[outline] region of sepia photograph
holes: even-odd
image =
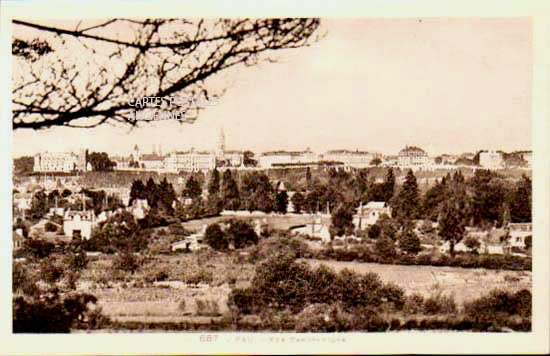
[[[11,242],[9,257],[11,269],[10,325],[12,335],[61,334],[93,335],[140,334],[200,335],[201,342],[215,342],[222,335],[247,344],[264,337],[269,344],[346,343],[347,334],[392,335],[396,339],[413,335],[533,335],[535,271],[548,283],[548,271],[534,268],[534,255],[549,257],[540,240],[548,240],[547,231],[534,228],[534,88],[535,79],[534,18],[529,16],[261,16],[187,16],[182,10],[171,16],[88,16],[84,13],[61,17],[19,14],[9,19],[11,145],[9,207]]]

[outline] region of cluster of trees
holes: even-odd
[[[93,210],[97,214],[102,211],[115,209],[123,206],[122,202],[115,194],[108,194],[103,190],[94,190],[82,189],[83,198],[77,197],[71,203],[67,198],[74,193],[65,188],[62,192],[56,189],[47,194],[43,190],[35,192],[32,197],[30,210],[28,216],[34,220],[44,217],[48,212],[50,208],[56,207],[74,210],[81,210],[85,208],[88,210]]]
[[[105,152],[91,152],[87,154],[86,161],[91,164],[93,171],[101,171],[103,172],[108,171],[112,171],[116,165],[116,163],[110,160],[108,154]]]
[[[107,320],[101,313],[101,308],[89,308],[98,301],[94,295],[76,292],[76,283],[80,276],[80,272],[88,265],[88,259],[85,253],[75,245],[68,246],[68,253],[62,258],[51,255],[54,249],[53,244],[39,240],[27,240],[25,243],[26,257],[30,263],[25,265],[21,263],[14,263],[12,271],[13,309],[13,333],[67,333],[76,328],[100,328]]]
[[[298,313],[309,305],[321,303],[326,304],[341,303],[346,310],[353,311],[364,308],[379,307],[383,304],[394,304],[400,309],[403,305],[404,291],[395,285],[381,282],[378,275],[370,272],[364,275],[345,269],[337,273],[323,265],[313,269],[304,262],[297,262],[292,256],[284,255],[278,255],[269,259],[256,268],[256,273],[249,288],[243,289],[234,289],[229,297],[229,304],[235,306],[240,313],[248,314],[264,312],[268,309],[282,310],[289,309],[294,313]]]
[[[246,221],[235,219],[233,219],[227,222],[227,228],[223,230],[220,224],[215,223],[207,226],[204,237],[204,242],[214,249],[223,251],[228,249],[232,246],[237,249],[244,248],[257,243],[259,238],[252,226]]]
[[[216,168],[211,172],[208,182],[203,183],[199,176],[192,175],[188,178],[182,193],[183,198],[192,200],[192,208],[195,212],[192,217],[199,217],[202,215],[213,215],[217,214],[223,210],[248,210],[252,211],[257,210],[268,213],[273,211],[282,213],[286,213],[288,204],[288,197],[286,191],[278,191],[272,184],[268,176],[263,172],[247,172],[237,177],[237,171],[225,170],[222,175]],[[207,191],[207,198],[203,200],[203,186]]]
[[[140,180],[134,180],[131,186],[129,204],[131,205],[135,199],[146,200],[148,204],[152,209],[160,209],[170,213],[173,212],[173,204],[177,197],[177,196],[172,184],[168,182],[166,178],[165,178],[157,184],[151,176],[145,184]]]
[[[454,255],[454,246],[463,238],[466,226],[486,227],[491,226],[503,226],[510,222],[531,222],[532,186],[530,178],[524,175],[517,183],[511,184],[497,173],[487,170],[476,170],[472,178],[466,179],[459,170],[440,179],[422,195],[419,190],[416,177],[410,169],[398,191],[395,187],[395,179],[390,168],[384,182],[364,185],[366,192],[358,194],[369,200],[385,201],[390,205],[397,228],[384,231],[381,226],[370,228],[369,236],[376,237],[380,236],[384,239],[395,240],[397,230],[400,247],[408,252],[415,253],[419,251],[420,242],[413,230],[413,222],[416,218],[439,222],[439,236],[449,242],[451,255]],[[342,201],[332,213],[331,235],[343,236],[352,234],[354,228],[352,221],[355,208],[358,204],[352,199],[345,200],[345,193],[339,192]],[[309,199],[317,191],[324,190],[325,194],[320,196],[330,201],[329,187],[320,185],[307,193]],[[360,181],[361,171],[355,177],[354,182]],[[382,219],[379,225],[387,225],[387,219]],[[342,172],[334,177],[341,175],[345,177],[348,173]],[[344,187],[345,183],[336,187]]]
[[[111,216],[97,227],[93,231],[91,238],[80,242],[79,244],[83,249],[91,251],[100,251],[106,253],[112,253],[124,251],[138,251],[147,247],[149,238],[147,230],[142,228],[138,222],[130,212],[122,211]]]

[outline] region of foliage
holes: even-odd
[[[226,250],[229,246],[229,242],[221,228],[219,224],[211,224],[206,227],[204,238],[205,243],[211,247],[216,250]]]
[[[515,223],[532,222],[531,212],[532,208],[532,184],[531,179],[524,175],[517,183],[514,191],[511,196],[510,205],[511,221]]]
[[[467,315],[477,321],[483,321],[497,323],[502,323],[504,318],[515,315],[523,317],[530,317],[532,313],[532,296],[530,291],[523,289],[514,293],[497,289],[492,291],[487,295],[472,301],[464,304],[464,310]]]
[[[495,224],[498,226],[502,225],[503,221],[505,202],[508,194],[508,190],[503,180],[493,172],[489,170],[477,170],[469,182],[472,190],[472,217],[474,225],[479,225],[485,223]]]
[[[201,196],[202,194],[202,189],[199,183],[192,174],[187,180],[185,187],[185,188],[182,193],[183,197],[186,198],[195,199]]]
[[[389,303],[393,305],[403,305],[403,291],[393,285],[384,285],[376,274],[370,273],[362,275],[346,269],[336,273],[328,267],[322,265],[317,268],[313,269],[303,262],[296,262],[293,256],[285,255],[279,255],[270,258],[257,267],[255,276],[251,283],[251,287],[243,290],[235,289],[230,296],[230,303],[236,307],[241,313],[248,313],[267,308],[282,310],[288,309],[294,312],[299,312],[309,305],[319,303],[333,304],[340,303],[345,310],[351,311],[361,307],[378,306],[384,303]]]
[[[186,283],[195,284],[204,283],[209,284],[213,282],[214,278],[212,271],[210,271],[204,268],[200,268],[196,273],[188,275],[185,276],[184,280]]]
[[[41,259],[49,256],[53,252],[54,248],[54,244],[50,242],[40,239],[25,239],[23,245],[23,250],[24,255],[29,255],[33,257]]]
[[[377,224],[372,224],[368,229],[368,237],[371,239],[378,239],[381,235],[382,231],[379,225]]]
[[[223,89],[211,84],[212,78],[232,67],[250,66],[267,59],[271,52],[283,49],[304,47],[316,39],[314,37],[321,20],[312,18],[220,19],[175,19],[148,19],[141,21],[122,19],[107,19],[86,29],[71,29],[56,26],[55,22],[39,23],[18,20],[14,22],[15,27],[12,51],[15,66],[21,70],[14,76],[13,113],[13,129],[27,128],[38,129],[54,126],[92,127],[105,123],[121,123],[131,126],[136,125],[134,106],[141,107],[134,98],[158,97],[162,98],[175,97],[195,99],[178,103],[191,115],[188,122],[193,122],[203,105],[194,102],[208,102],[222,94]],[[72,59],[58,63],[56,52],[68,54],[66,49],[71,49],[81,57],[89,59],[93,65],[80,64]],[[33,30],[37,37],[31,41],[21,38],[21,33]],[[43,78],[32,74],[51,70],[51,76]],[[105,49],[100,53],[93,49],[99,44]],[[117,65],[122,65],[116,73],[111,70]],[[51,95],[65,100],[49,100]],[[119,28],[124,28],[125,36],[119,33]],[[63,39],[52,35],[62,33]],[[35,107],[38,102],[44,103],[40,108]],[[174,65],[165,66],[169,62]]]
[[[291,199],[294,209],[296,213],[300,213],[302,212],[304,208],[305,200],[304,196],[301,192],[297,191],[299,192],[295,192]]]
[[[209,183],[208,184],[208,192],[209,196],[218,194],[220,190],[220,176],[219,171],[215,167],[211,174]]]
[[[15,158],[13,161],[13,175],[16,176],[24,176],[33,173],[34,161],[34,157],[30,156],[21,156],[23,157]]]
[[[287,192],[283,190],[284,191],[280,191],[276,194],[275,207],[275,211],[279,213],[285,214],[287,212],[288,202],[288,196]]]
[[[453,199],[444,203],[439,219],[439,235],[444,241],[448,241],[450,246],[450,253],[454,258],[454,246],[461,241],[464,236],[466,221],[465,223],[464,211],[465,209],[462,202],[457,199]]]
[[[141,266],[142,262],[136,255],[128,251],[125,251],[117,255],[117,256],[113,261],[112,269],[119,270],[127,272],[133,273]]]
[[[469,235],[464,241],[464,245],[474,252],[477,252],[481,245],[479,239],[474,236]]]
[[[268,176],[265,173],[253,171],[247,173],[242,177],[240,190],[241,202],[241,208],[251,211],[259,210],[268,213],[276,209],[275,190],[270,181]]]
[[[85,252],[81,251],[75,251],[74,253],[70,253],[65,256],[64,261],[64,262],[71,271],[80,271],[84,269],[88,265],[89,261],[89,260]]]
[[[392,201],[391,203],[393,211],[392,213],[398,222],[401,224],[406,220],[410,220],[418,218],[420,213],[420,200],[417,182],[412,170],[409,170],[405,178],[405,181],[396,197]]]
[[[49,232],[53,232],[57,231],[58,227],[57,225],[50,222],[46,222],[45,226],[45,231]]]
[[[31,203],[30,215],[32,219],[39,219],[43,217],[48,211],[48,202],[47,197],[44,191],[39,191],[34,193],[32,198]]]
[[[228,169],[224,171],[222,178],[221,195],[224,209],[231,210],[238,210],[241,204],[240,197],[240,193],[236,182],[230,170]]]
[[[234,219],[229,221],[229,226],[225,232],[227,237],[233,244],[236,249],[244,248],[250,245],[256,244],[258,241],[258,237],[256,233],[250,224],[242,220]]]
[[[416,255],[417,253],[421,251],[421,247],[420,240],[416,234],[412,229],[407,229],[400,235],[399,245],[402,250],[410,254]]]
[[[219,316],[220,314],[219,308],[218,304],[216,300],[205,300],[198,298],[196,300],[195,298],[196,306],[196,314],[200,316]]]
[[[254,154],[252,151],[248,150],[245,150],[243,154],[243,162],[244,166],[249,167],[256,167],[258,163],[258,161],[254,159]]]
[[[89,305],[97,303],[97,298],[90,294],[72,294],[62,298],[59,294],[55,292],[40,299],[33,299],[20,296],[13,299],[13,333],[68,333],[73,328],[87,328],[91,326],[97,327],[99,325],[90,325],[90,312]]]
[[[446,200],[447,196],[447,186],[446,179],[444,176],[440,181],[436,181],[436,183],[426,191],[422,203],[422,215],[427,219],[433,221],[437,221],[440,208],[441,204]]]
[[[451,296],[444,295],[440,293],[436,293],[425,300],[424,305],[424,309],[425,313],[430,314],[442,314],[457,313],[457,306],[455,301],[453,297]]]
[[[383,235],[381,238],[378,238],[375,244],[375,250],[377,254],[383,258],[391,259],[392,258],[396,255],[396,253],[394,241]]]
[[[93,230],[91,239],[83,242],[82,246],[85,250],[94,251],[99,251],[107,253],[111,253],[127,249],[138,251],[144,249],[147,245],[148,238],[145,230],[141,230],[139,226],[131,213],[124,211],[115,214],[110,217],[99,227]]]
[[[347,236],[352,234],[354,229],[353,220],[353,207],[349,204],[341,204],[338,208],[333,211],[331,217],[331,227],[330,225],[331,236]]]
[[[91,165],[93,170],[98,171],[112,171],[116,164],[116,163],[110,160],[108,154],[105,152],[92,152],[87,154],[87,160]]]

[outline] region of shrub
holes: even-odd
[[[457,306],[453,296],[449,296],[443,295],[439,293],[432,296],[425,300],[424,305],[425,313],[430,314],[449,314],[457,312]]]
[[[391,305],[394,309],[399,310],[403,309],[404,304],[406,299],[404,295],[404,290],[400,287],[392,283],[387,283],[380,289],[379,293],[383,301],[387,302],[392,304]]]
[[[254,291],[251,288],[243,289],[236,288],[231,291],[228,297],[228,305],[231,309],[232,306],[238,312],[244,314],[251,314],[255,308],[254,309],[255,303],[262,303],[256,299]]]
[[[184,280],[186,283],[193,284],[205,283],[210,284],[214,279],[212,271],[210,271],[204,268],[200,268],[199,271],[191,275],[185,277]]]
[[[375,250],[378,255],[383,258],[388,259],[394,258],[396,254],[394,243],[394,241],[384,236],[381,238],[377,239],[375,246]]]
[[[53,252],[54,248],[54,244],[40,239],[26,239],[23,245],[24,255],[29,255],[36,258],[44,258],[48,256]]]
[[[421,247],[420,240],[416,234],[411,230],[406,230],[402,235],[399,241],[399,245],[402,250],[410,254],[416,255],[417,253],[421,251]]]
[[[113,269],[133,273],[140,267],[140,263],[134,254],[130,252],[126,251],[118,255],[113,262]]]
[[[296,262],[292,256],[286,255],[282,255],[273,257],[259,265],[256,269],[256,273],[248,289],[234,292],[232,303],[243,310],[241,312],[252,312],[266,307],[278,310],[289,310],[296,313],[300,312],[305,306],[313,304],[329,304],[340,303],[342,307],[350,310],[361,306],[372,307],[387,303],[393,308],[401,308],[403,304],[403,291],[397,286],[390,284],[384,285],[380,280],[379,276],[373,273],[368,273],[364,275],[345,269],[337,273],[324,265],[312,270],[305,262]]]
[[[226,250],[229,246],[229,242],[221,228],[219,224],[209,224],[205,231],[204,239],[205,243],[211,247],[216,250]]]
[[[235,249],[243,248],[258,243],[258,237],[256,233],[250,224],[245,221],[239,220],[233,220],[229,223],[229,227],[226,231],[227,235],[234,245]]]
[[[57,225],[54,224],[50,222],[46,222],[44,227],[46,232],[56,232],[58,228]]]
[[[88,257],[87,257],[85,252],[81,251],[74,253],[69,253],[69,254],[65,256],[64,261],[69,269],[76,271],[80,271],[87,267],[88,261]]]
[[[463,244],[471,250],[475,252],[477,252],[481,245],[479,239],[474,236],[469,235],[465,240]]]
[[[464,304],[464,310],[467,315],[477,320],[495,320],[499,321],[502,317],[512,315],[518,315],[524,317],[531,317],[532,301],[532,296],[530,291],[524,289],[513,293],[497,289],[490,292],[489,295],[485,296]]]
[[[81,328],[86,326],[86,321],[90,322],[88,305],[91,303],[95,304],[98,300],[95,296],[88,294],[72,294],[62,298],[57,292],[40,299],[29,299],[22,297],[13,298],[13,333],[66,333],[70,332],[71,328]]]
[[[312,304],[301,311],[296,317],[296,322],[295,327],[297,332],[330,332],[347,331],[342,329],[342,324],[341,326],[337,317],[339,311],[337,306],[326,304]]]
[[[424,297],[420,294],[415,293],[407,297],[404,306],[404,311],[409,314],[419,314],[423,312],[424,310]]]
[[[196,307],[196,314],[199,316],[218,316],[220,315],[218,303],[214,300],[195,299]]]
[[[40,278],[45,281],[49,283],[54,283],[61,279],[64,273],[64,269],[59,265],[50,261],[46,261],[40,264]]]
[[[372,239],[377,239],[380,237],[381,233],[381,227],[376,224],[372,225],[368,228],[368,237]]]
[[[36,284],[36,278],[32,275],[27,267],[20,263],[14,263],[12,271],[12,290],[15,294],[15,292],[19,291],[26,295],[31,296],[38,296],[40,291]]]

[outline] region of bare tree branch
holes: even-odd
[[[110,121],[133,125],[137,124],[131,116],[135,107],[129,104],[137,97],[152,97],[180,96],[194,99],[220,96],[224,89],[208,84],[217,73],[241,64],[248,66],[256,64],[259,60],[273,61],[273,51],[303,47],[318,39],[315,35],[320,23],[318,19],[150,19],[142,20],[113,19],[84,26],[81,22],[71,27],[51,26],[18,20],[12,21],[15,25],[12,51],[14,57],[13,127],[39,129],[59,125],[74,127],[93,127]],[[34,34],[36,38],[32,42],[18,38],[18,28]],[[198,112],[203,108],[192,107]]]

